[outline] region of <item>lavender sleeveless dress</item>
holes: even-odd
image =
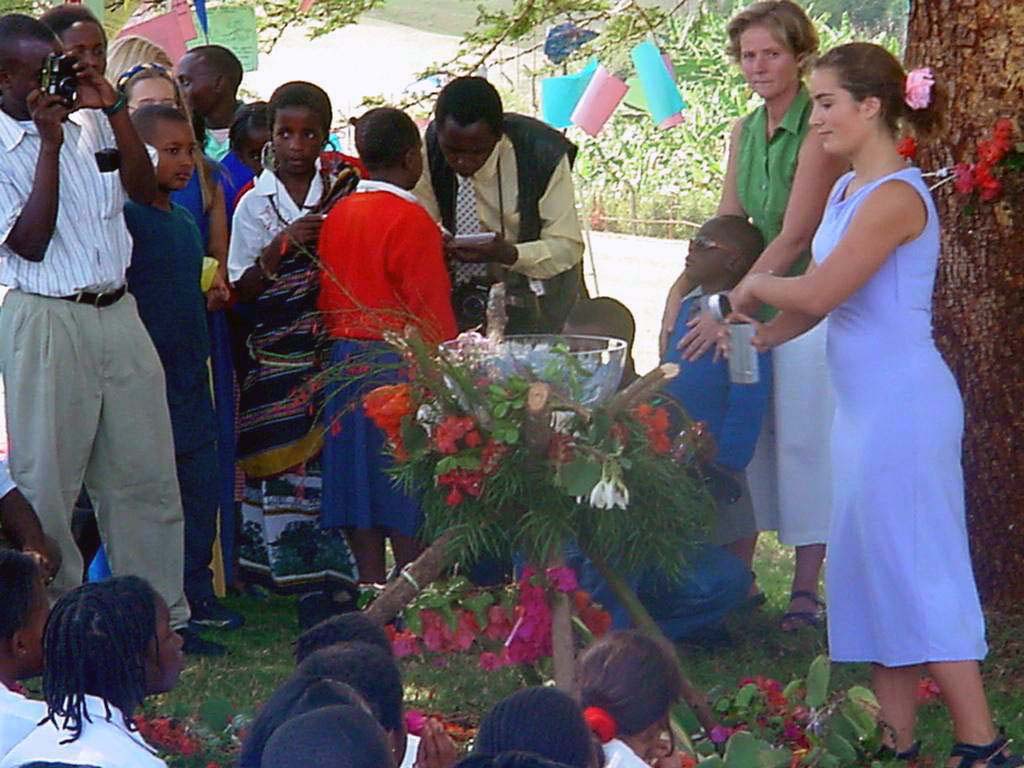
[[[932,340],[931,305],[939,252],[939,224],[932,197],[917,168],[906,168],[868,184],[844,199],[852,172],[837,180],[812,246],[815,262],[824,262],[844,234],[857,209],[880,184],[898,179],[918,191],[927,208],[927,223],[919,238],[896,249],[868,282],[828,316],[828,361],[837,402],[832,434],[833,501],[826,576],[830,654],[833,660],[900,666],[929,662],[983,659],[987,651],[983,619],[969,555],[961,461],[963,406],[956,382]]]

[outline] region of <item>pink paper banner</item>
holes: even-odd
[[[572,114],[572,122],[591,136],[597,136],[628,91],[628,87],[626,83],[612,74],[603,66],[599,66],[590,81],[580,100]]]
[[[175,0],[170,11],[166,13],[123,28],[117,37],[135,35],[143,37],[160,46],[175,63],[187,52],[187,41],[194,39],[197,34],[189,4],[186,0]]]

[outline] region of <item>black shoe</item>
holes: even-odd
[[[228,649],[224,645],[204,639],[196,632],[189,628],[177,630],[183,641],[182,650],[184,654],[189,655],[216,657],[225,655]]]
[[[191,611],[191,623],[203,628],[212,628],[230,630],[240,627],[245,623],[245,619],[240,613],[230,610],[219,602],[217,598],[210,596],[190,605]]]

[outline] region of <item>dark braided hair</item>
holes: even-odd
[[[107,720],[111,717],[110,706],[118,707],[125,718],[127,727],[132,728],[131,715],[146,695],[146,656],[150,641],[156,638],[157,594],[145,580],[134,576],[121,576],[98,582],[84,584],[61,597],[53,607],[46,625],[44,640],[45,668],[43,678],[43,692],[48,708],[48,720],[58,727],[71,728],[73,742],[81,735],[84,719],[89,720],[84,697],[91,695],[104,699]],[[56,720],[63,717],[62,727]]]
[[[9,640],[20,629],[25,626],[33,605],[33,594],[36,580],[40,577],[36,561],[31,556],[15,550],[0,549],[0,595],[4,596],[0,604],[0,639]]]

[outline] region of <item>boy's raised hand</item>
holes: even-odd
[[[415,768],[451,768],[457,761],[457,752],[454,742],[444,729],[443,724],[432,718],[427,720],[423,728],[415,762]]]
[[[294,242],[306,246],[313,246],[317,244],[325,216],[318,213],[309,213],[291,223],[284,232],[290,244]]]
[[[63,131],[62,124],[67,117],[70,111],[59,96],[47,94],[39,88],[31,92],[27,98],[27,105],[32,119],[37,128],[42,142],[54,146],[60,146],[63,141]]]

